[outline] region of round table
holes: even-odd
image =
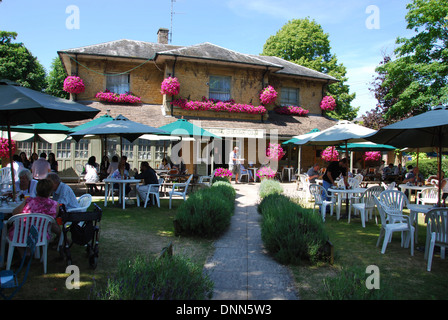
[[[342,198],[342,195],[346,195],[346,214],[348,217],[349,203],[349,199],[348,195],[351,194],[360,194],[364,193],[367,189],[368,188],[359,188],[361,187],[356,188],[346,189],[335,187],[330,187],[328,190],[329,192],[334,193],[338,195],[337,220],[338,219],[339,221]]]

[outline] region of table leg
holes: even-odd
[[[108,195],[109,183],[107,182],[105,182],[105,196],[104,205],[106,208],[108,200]]]
[[[1,233],[1,247],[0,258],[1,256],[0,263],[0,267],[3,267],[4,260],[5,254],[7,230],[7,220],[3,221],[3,227]]]

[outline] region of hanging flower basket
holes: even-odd
[[[256,175],[260,180],[267,179],[271,179],[275,178],[276,174],[276,171],[275,171],[269,167],[263,167],[258,170],[257,169]]]
[[[273,87],[269,85],[264,89],[262,91],[260,95],[260,100],[263,105],[274,103],[277,98],[278,93],[277,93]]]
[[[77,94],[81,93],[85,91],[85,86],[82,79],[80,77],[76,76],[68,76],[64,81],[63,86],[63,90],[68,93]]]
[[[248,104],[237,104],[232,100],[224,102],[211,99],[199,101],[188,101],[185,99],[179,98],[181,99],[176,99],[171,102],[172,105],[177,106],[184,110],[203,111],[225,112],[234,113],[262,114],[265,114],[267,111],[264,106],[255,106]]]
[[[368,151],[370,152],[365,152],[364,156],[363,156],[365,161],[379,161],[381,158],[381,153],[378,151]]]
[[[331,147],[328,147],[321,152],[321,155],[322,159],[328,162],[334,161],[338,161],[339,159],[339,154],[335,147],[333,146],[329,146]]]
[[[103,102],[118,103],[129,103],[127,104],[141,103],[141,98],[137,96],[136,96],[131,92],[127,92],[123,94],[114,93],[109,91],[110,90],[107,90],[103,92],[98,92],[95,96],[95,98],[100,99],[98,100]]]
[[[161,85],[161,94],[168,95],[170,96],[177,95],[179,94],[180,84],[177,78],[175,77],[169,77],[164,79]]]
[[[9,146],[8,139],[2,138],[0,136],[0,158],[9,158]],[[16,144],[14,140],[11,140],[12,150],[12,154],[14,154],[16,150]]]
[[[322,100],[320,106],[322,110],[327,111],[332,111],[334,110],[336,106],[336,102],[334,98],[331,96],[325,96]]]
[[[285,154],[284,150],[281,148],[280,144],[273,143],[269,143],[269,146],[266,151],[266,155],[268,159],[275,160],[279,161]]]

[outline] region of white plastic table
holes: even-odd
[[[126,184],[139,184],[141,180],[139,179],[116,179],[108,178],[103,180],[105,183],[105,200],[104,205],[106,208],[109,196],[109,188],[113,188],[113,184],[119,184],[119,200],[120,198],[122,204],[122,208],[125,209],[125,188]],[[140,201],[137,191],[136,193],[137,205],[140,206]],[[112,192],[112,203],[114,203],[114,197]]]
[[[346,195],[346,214],[348,215],[349,206],[348,201],[348,195],[351,194],[360,194],[364,193],[367,189],[358,187],[359,188],[345,189],[334,187],[332,187],[328,189],[329,192],[334,193],[338,195],[338,199],[337,216],[339,220],[341,207],[342,199],[342,195]]]

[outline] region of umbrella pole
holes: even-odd
[[[442,193],[442,149],[442,142],[441,129],[439,129],[439,148],[438,153],[439,157],[438,158],[438,182],[439,180],[438,187],[438,207],[441,207],[441,198],[443,194]]]
[[[9,152],[10,163],[11,173],[12,184],[13,196],[13,200],[15,200],[16,193],[15,176],[13,163],[12,146],[11,132],[9,120],[8,118],[7,123],[8,136]]]

